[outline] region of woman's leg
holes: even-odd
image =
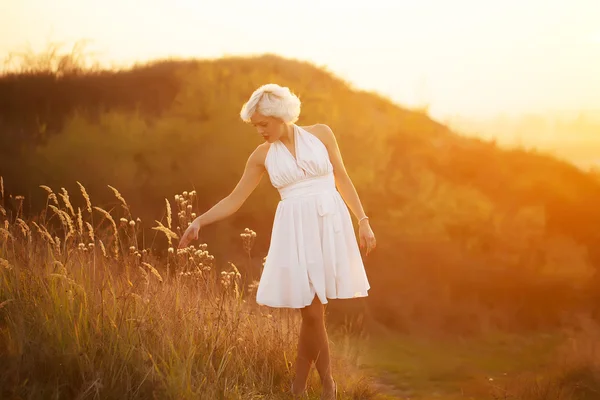
[[[302,321],[299,338],[298,347],[298,354],[296,366],[296,376],[293,385],[293,390],[295,394],[301,394],[306,385],[311,364],[314,362],[322,382],[324,393],[329,394],[333,394],[334,384],[332,376],[329,347],[328,338],[325,326],[325,307],[319,300],[316,295],[311,305],[301,309]]]

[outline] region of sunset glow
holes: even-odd
[[[0,199],[0,399],[260,399],[465,400],[469,399],[584,400],[600,389],[600,0],[103,0],[0,0]]]
[[[41,50],[48,42],[62,42],[68,45],[83,39],[91,40],[88,50],[104,63],[120,65],[160,57],[219,57],[224,55],[270,53],[311,61],[332,71],[360,88],[377,91],[402,104],[413,106],[429,104],[432,114],[441,118],[453,115],[476,116],[529,111],[600,109],[600,80],[597,73],[600,69],[600,37],[597,31],[600,18],[600,3],[592,0],[556,1],[535,0],[524,2],[513,0],[502,2],[463,0],[456,1],[430,0],[420,2],[376,0],[357,6],[344,1],[263,1],[251,3],[231,0],[216,2],[175,0],[125,1],[109,0],[102,2],[63,0],[48,2],[40,0],[24,0],[3,5],[3,22],[0,26],[0,55],[4,57],[11,51],[18,50],[29,44],[34,49]]]

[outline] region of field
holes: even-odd
[[[48,206],[38,220],[26,222],[19,217],[14,224],[4,222],[0,251],[2,266],[0,292],[1,326],[0,347],[3,360],[0,385],[3,389],[3,398],[199,398],[279,398],[287,390],[293,361],[297,315],[287,312],[271,312],[252,303],[252,285],[243,284],[243,277],[232,263],[227,271],[215,271],[214,258],[203,244],[183,250],[169,249],[165,259],[159,260],[151,248],[144,248],[136,236],[137,223],[123,198],[115,191],[124,216],[119,218],[92,204],[81,186],[85,202],[83,208],[73,206],[67,192],[54,193],[48,188]],[[176,238],[180,225],[191,219],[188,207],[195,200],[193,192],[182,194],[174,216],[168,215],[164,225],[158,223],[157,230],[171,239]],[[359,374],[341,363],[340,382],[352,394],[369,392],[368,386]],[[253,234],[249,231],[241,238],[249,249]]]
[[[239,107],[256,86],[270,80],[291,87],[303,99],[302,124],[327,123],[336,134],[347,167],[378,238],[378,249],[364,259],[372,289],[368,298],[333,302],[328,307],[328,325],[341,399],[374,399],[591,400],[600,398],[598,339],[600,244],[600,182],[597,176],[540,151],[500,146],[495,141],[466,137],[429,118],[426,110],[407,110],[376,94],[356,90],[342,80],[313,65],[271,55],[203,60],[161,60],[119,71],[79,68],[71,54],[52,53],[24,59],[22,68],[0,75],[0,238],[0,399],[285,399],[292,378],[299,313],[261,308],[253,301],[278,197],[266,179],[233,217],[204,228],[193,247],[177,251],[178,238],[191,219],[212,206],[235,186],[247,157],[260,140],[252,128],[239,121]],[[310,399],[319,399],[321,385],[315,372],[309,384]]]
[[[214,258],[203,243],[183,250],[169,248],[165,255],[154,254],[152,247],[145,247],[136,234],[139,223],[118,191],[113,189],[120,206],[111,213],[94,205],[81,185],[81,207],[74,204],[72,194],[47,188],[48,205],[39,216],[27,222],[18,217],[13,224],[5,220],[1,238],[0,326],[1,384],[3,398],[78,398],[129,399],[146,398],[269,399],[289,398],[286,392],[292,372],[299,315],[285,310],[270,310],[255,305],[252,294],[257,282],[246,282],[235,265],[217,272]],[[595,353],[593,324],[578,332],[520,335],[501,334],[462,338],[445,336],[427,337],[372,330],[359,332],[341,324],[332,328],[332,344],[337,378],[342,389],[341,399],[378,399],[393,398],[432,399],[524,398],[529,399],[587,399],[600,388]],[[179,194],[174,202],[167,200],[166,220],[155,224],[155,231],[173,242],[192,216],[195,192]],[[239,235],[244,248],[250,253],[256,233],[247,229]],[[562,387],[549,396],[523,393],[535,386],[547,391],[552,384]],[[320,386],[315,372],[310,381],[310,397],[318,398]],[[559,379],[534,384],[539,375]],[[567,369],[557,369],[557,360],[567,361]],[[582,381],[590,387],[577,386]]]

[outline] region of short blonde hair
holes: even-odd
[[[279,118],[289,124],[295,123],[298,119],[300,114],[301,103],[298,97],[290,91],[290,89],[273,83],[269,83],[262,86],[254,91],[247,102],[243,106],[240,113],[241,119],[245,122],[249,122],[253,114],[257,111],[264,115]]]

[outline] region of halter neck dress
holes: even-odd
[[[343,299],[367,296],[370,288],[348,208],[336,188],[332,165],[325,145],[313,134],[294,124],[293,129],[295,149],[295,157],[281,141],[273,141],[267,153],[265,165],[271,183],[279,192],[281,199],[276,209],[269,248],[257,290],[256,299],[258,304],[273,307],[302,308],[311,304],[316,295],[323,305],[330,299]]]

